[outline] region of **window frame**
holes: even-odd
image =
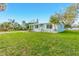
[[[48,29],[52,29],[52,25],[51,24],[47,24],[46,27]]]

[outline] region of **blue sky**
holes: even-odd
[[[61,9],[63,8],[63,9],[69,6],[71,4],[67,3],[8,3],[7,6],[6,10],[1,12],[0,13],[0,22],[8,21],[8,19],[14,19],[18,22],[22,22],[20,21],[25,20],[27,22],[32,21],[30,20],[37,19],[38,18],[40,22],[48,22],[51,15],[55,14],[57,12],[63,13],[61,12],[65,11]]]

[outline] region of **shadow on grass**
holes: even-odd
[[[63,32],[59,32],[62,34],[64,33],[65,34],[79,34],[79,30],[68,30],[67,32],[67,30]]]
[[[73,34],[78,35],[79,34],[79,30],[66,30],[63,32],[56,33],[48,32],[30,32],[33,33],[37,33],[48,34]]]

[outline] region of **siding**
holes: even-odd
[[[49,23],[44,23],[46,24],[42,24],[40,27],[40,24],[35,24],[38,25],[38,28],[35,28],[35,26],[33,27],[33,31],[38,32],[60,32],[64,31],[64,25],[62,24],[57,24],[55,28],[53,24],[51,29],[49,28],[47,28],[47,24]],[[57,28],[56,29],[56,30],[53,29]]]

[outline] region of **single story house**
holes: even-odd
[[[64,24],[62,23],[54,25],[55,24],[43,23],[37,23],[35,24],[31,24],[32,28],[31,26],[32,30],[32,31],[37,32],[54,32],[52,33],[63,32],[64,30]]]

